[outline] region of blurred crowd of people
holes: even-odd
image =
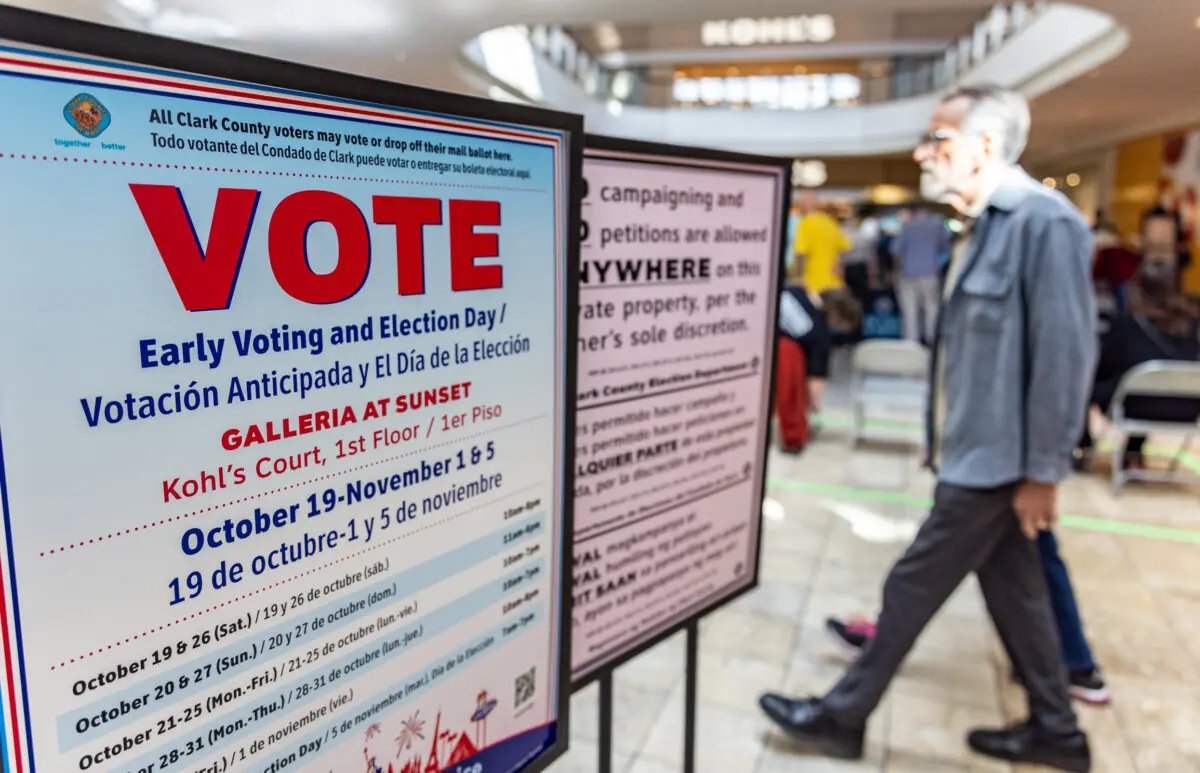
[[[791,411],[783,448],[793,453],[803,447],[809,429],[795,417],[819,412],[833,347],[872,338],[900,338],[932,347],[944,284],[953,246],[959,238],[958,222],[937,203],[918,203],[887,210],[867,203],[848,213],[843,207],[822,202],[810,190],[793,210],[790,239],[792,257],[786,272],[788,288],[781,312],[781,356],[790,364],[802,363],[809,383],[804,389],[792,378],[781,395],[803,410]],[[1092,285],[1097,308],[1100,351],[1090,405],[1102,415],[1108,412],[1120,379],[1133,368],[1150,361],[1197,361],[1200,357],[1200,300],[1183,293],[1183,273],[1192,260],[1177,214],[1160,206],[1145,211],[1139,234],[1126,241],[1102,211],[1096,213],[1093,228]],[[1197,406],[1187,399],[1138,397],[1127,406],[1126,416],[1152,421],[1189,422]],[[1085,423],[1076,454],[1077,467],[1086,468],[1091,462],[1094,447],[1090,421]],[[1143,438],[1134,436],[1128,444],[1125,465],[1144,468]],[[785,367],[785,373],[797,373],[796,367]],[[1172,238],[1154,237],[1155,230]]]
[[[929,343],[933,337],[939,298],[940,276],[948,264],[954,236],[940,207],[920,204],[885,210],[868,203],[845,215],[837,205],[821,203],[811,191],[793,210],[791,226],[792,259],[787,270],[788,281],[818,295],[833,290],[845,290],[863,309],[865,329],[834,331],[847,341],[868,337],[904,337],[913,341]],[[870,325],[871,314],[895,315],[895,323]]]

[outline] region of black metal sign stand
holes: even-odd
[[[598,769],[599,773],[612,773],[612,715],[613,669],[607,669],[599,676],[599,710],[598,714],[599,728],[599,762]]]
[[[694,773],[695,765],[696,714],[698,679],[699,618],[694,618],[685,625],[686,641],[683,773]],[[599,754],[598,773],[612,773],[613,745],[612,731],[613,723],[613,675],[616,668],[607,668],[595,678],[599,685],[598,738]]]
[[[684,773],[694,773],[695,767],[696,714],[698,679],[699,617],[689,621],[686,627],[685,701],[684,745],[683,768]]]

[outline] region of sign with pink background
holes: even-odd
[[[572,679],[577,684],[756,583],[765,444],[768,430],[786,176],[784,161],[678,157],[682,150],[640,147],[590,139],[585,155],[576,428],[576,504]]]

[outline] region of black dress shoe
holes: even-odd
[[[1086,734],[1078,731],[1067,734],[1053,734],[1029,722],[1000,730],[976,730],[969,733],[968,744],[975,751],[986,756],[1014,763],[1039,764],[1074,773],[1089,773],[1091,766],[1090,748]]]
[[[814,698],[796,700],[773,694],[764,694],[759,700],[761,708],[785,733],[808,751],[835,758],[853,760],[862,759],[865,731],[865,726],[848,727],[839,723],[827,713],[819,700]]]

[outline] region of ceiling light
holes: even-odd
[[[606,105],[608,111],[612,116],[617,117],[621,116],[623,112],[623,105],[618,99],[610,99]]]
[[[861,80],[851,74],[833,74],[829,79],[829,92],[831,99],[837,102],[847,103],[856,100],[861,96],[862,86]]]
[[[819,187],[825,184],[828,179],[827,168],[824,162],[817,160],[811,160],[807,161],[795,160],[792,166],[792,184],[804,187]]]
[[[319,0],[207,0],[203,3],[187,2],[189,6],[203,6],[208,15],[201,15],[185,8],[165,7],[162,0],[115,0],[111,5],[113,13],[127,25],[144,28],[157,33],[185,37],[216,38],[239,36],[244,38],[291,37],[305,36],[326,39],[333,35],[353,35],[395,31],[398,14],[387,0],[339,0],[335,3]]]
[[[149,27],[152,32],[172,37],[191,38],[232,38],[238,36],[238,28],[227,22],[211,17],[189,14],[173,9],[168,9],[149,19]]]
[[[604,51],[615,51],[620,49],[622,45],[622,39],[615,25],[609,22],[604,22],[594,25],[593,32],[598,46]]]
[[[1057,183],[1055,179],[1051,177],[1045,177],[1042,182],[1045,187],[1049,189],[1054,189],[1057,187]]]
[[[886,205],[896,205],[909,201],[912,197],[909,190],[901,186],[889,184],[882,184],[875,186],[868,191],[868,199],[877,204]]]
[[[480,35],[478,40],[485,68],[490,75],[525,96],[533,100],[541,100],[543,93],[530,40],[516,28],[511,26],[490,30]]]
[[[138,21],[130,23],[158,34],[181,38],[204,39],[217,39],[238,37],[239,28],[230,22],[214,17],[191,13],[172,8],[162,9],[158,0],[117,0],[116,5],[136,17]]]
[[[623,70],[615,74],[612,81],[611,90],[612,96],[619,100],[623,100],[628,98],[632,92],[634,84],[633,76],[629,71]]]
[[[692,103],[700,100],[700,88],[698,80],[687,78],[682,78],[675,81],[672,88],[674,97],[678,102],[685,103]]]
[[[1070,187],[1077,187],[1081,182],[1081,176],[1076,173],[1071,173],[1066,176],[1066,184]]]
[[[136,14],[144,16],[150,16],[158,12],[158,5],[157,0],[117,0],[118,4],[128,10]]]
[[[205,0],[204,3],[188,3],[193,6],[200,6],[213,15],[227,20],[245,32],[267,38],[284,38],[309,37],[328,42],[332,36],[347,35],[388,35],[393,41],[398,30],[397,25],[403,12],[387,0],[292,0]]]

